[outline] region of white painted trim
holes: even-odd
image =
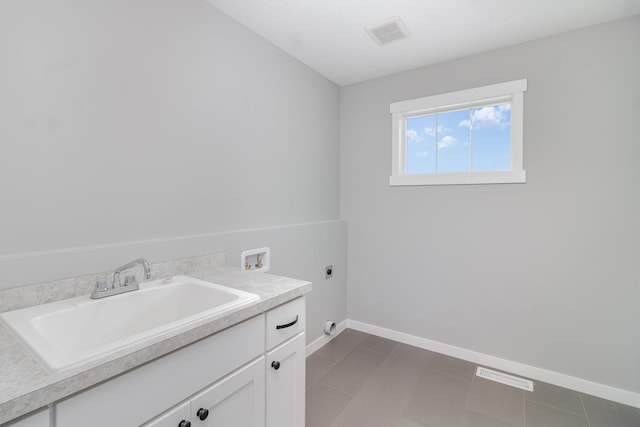
[[[324,334],[313,341],[306,346],[306,357],[308,357],[314,353],[336,337],[343,331],[347,328],[347,320],[344,320],[336,325],[336,329],[332,335],[328,335]]]
[[[640,394],[587,380],[552,371],[512,361],[443,343],[358,321],[347,319],[346,326],[352,329],[400,342],[461,359],[474,363],[544,382],[634,407],[640,408]]]
[[[508,96],[518,92],[523,92],[527,90],[527,79],[523,79],[513,81],[484,86],[463,90],[397,102],[390,104],[390,113],[404,113],[410,111],[419,111],[444,106],[446,107],[459,104],[468,104],[475,101],[486,99]]]
[[[524,143],[524,92],[513,93],[511,108],[511,169],[515,171],[523,171],[524,169],[523,159]]]
[[[399,113],[394,113],[392,116],[392,176],[399,176],[404,173],[404,166],[406,162],[406,145],[396,143],[396,141],[403,141],[405,132],[405,122]]]
[[[0,261],[57,254],[79,252],[139,245],[154,243],[158,243],[221,236],[239,233],[265,231],[325,224],[340,222],[344,220],[327,220],[323,221],[270,226],[259,228],[255,228],[239,229],[195,234],[130,241],[93,245],[70,247],[45,250],[4,254],[0,254]]]
[[[420,174],[389,176],[389,186],[444,185],[483,184],[526,183],[526,171],[489,171],[467,172]]]

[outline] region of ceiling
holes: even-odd
[[[411,69],[524,42],[628,16],[640,14],[640,0],[206,0],[212,5],[310,67],[341,86],[363,81]],[[412,34],[409,38],[381,46],[375,43],[364,28],[399,16]]]

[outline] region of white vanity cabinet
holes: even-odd
[[[304,427],[305,381],[305,298],[301,297],[236,325],[62,401],[56,404],[56,427],[110,427],[114,426],[179,427],[239,426],[246,427]]]
[[[27,416],[16,421],[10,422],[7,424],[3,424],[4,427],[50,427],[50,414],[48,408],[32,415]]]
[[[259,315],[142,366],[89,389],[56,404],[56,427],[87,427],[139,426],[194,395],[239,368],[264,354],[264,315]]]

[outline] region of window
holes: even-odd
[[[526,80],[513,81],[390,104],[393,123],[393,136],[392,175],[389,182],[391,186],[406,185],[480,184],[487,183],[526,183],[526,173],[523,167],[523,96],[527,84]]]

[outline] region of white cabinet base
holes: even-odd
[[[109,427],[114,426],[171,427],[305,427],[305,298],[301,297],[188,346],[60,402],[56,403],[56,427]],[[18,424],[14,427],[48,427],[48,416],[46,424]]]
[[[264,316],[257,316],[183,348],[58,403],[56,411],[56,425],[60,427],[88,427],[139,426],[193,395],[248,362],[264,354]]]

